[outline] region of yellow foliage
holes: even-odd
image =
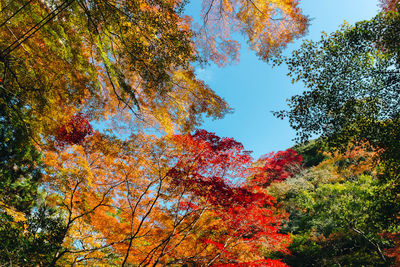
[[[22,212],[16,211],[14,208],[10,207],[1,201],[0,202],[0,209],[4,212],[12,217],[14,222],[16,223],[20,222],[24,222],[27,220],[24,213]]]

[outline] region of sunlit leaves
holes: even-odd
[[[189,130],[201,122],[201,113],[216,118],[222,117],[229,109],[226,103],[193,75],[191,65],[195,59],[195,52],[191,39],[192,33],[181,14],[182,3],[167,1],[140,1],[133,3],[126,1],[120,3],[88,1],[76,2],[68,2],[65,8],[57,9],[58,1],[51,4],[43,2],[29,4],[24,7],[25,2],[18,1],[9,5],[0,15],[7,23],[0,28],[0,33],[3,37],[0,46],[2,55],[3,83],[5,90],[14,92],[16,98],[31,110],[31,118],[37,129],[33,134],[50,134],[58,128],[57,121],[65,121],[63,115],[83,112],[93,119],[120,119],[120,126],[141,128],[145,125],[159,127],[169,133],[180,129]],[[51,21],[40,21],[52,10],[57,15]],[[31,30],[36,32],[25,40],[23,36]],[[36,31],[35,26],[39,22],[40,31]],[[22,9],[7,21],[20,7]]]
[[[2,252],[14,246],[9,241],[15,238],[25,245],[7,256],[12,264],[19,264],[18,255],[24,262],[33,251],[40,254],[32,259],[32,264],[49,265],[113,265],[222,264],[250,266],[284,266],[278,260],[264,260],[259,251],[275,250],[287,253],[288,235],[278,233],[283,216],[276,213],[275,200],[256,185],[247,182],[247,177],[254,174],[251,157],[238,142],[230,138],[222,138],[206,131],[190,132],[201,124],[203,117],[222,118],[230,109],[226,102],[195,76],[195,63],[210,59],[220,65],[236,59],[238,55],[238,42],[229,39],[236,32],[242,32],[249,40],[250,47],[264,60],[279,53],[280,49],[305,32],[307,20],[301,13],[297,1],[204,1],[203,26],[192,31],[191,18],[181,14],[187,1],[171,0],[100,1],[94,0],[41,1],[3,0],[0,15],[0,106],[0,134],[3,138],[1,181],[2,240],[8,240]],[[276,175],[284,179],[287,170],[275,168]],[[129,131],[131,136],[121,139],[121,130]],[[44,167],[39,162],[40,156],[36,148],[44,155]],[[42,189],[40,203],[36,202],[38,189]],[[111,128],[104,131],[103,122],[110,122]],[[103,132],[93,131],[92,126],[101,128]],[[155,129],[157,136],[148,135]],[[216,6],[224,9],[219,14]]]
[[[164,264],[173,262],[180,263],[191,262],[194,257],[197,263],[217,263],[246,262],[250,260],[260,260],[260,249],[285,251],[290,237],[278,233],[282,217],[275,213],[275,200],[251,185],[245,184],[246,176],[252,172],[251,158],[240,143],[230,138],[221,138],[212,133],[202,130],[191,134],[159,138],[142,135],[133,135],[127,142],[101,135],[96,132],[81,145],[74,145],[62,150],[55,150],[46,154],[47,174],[45,183],[49,194],[54,194],[54,204],[63,208],[66,218],[67,230],[64,237],[64,249],[59,251],[65,255],[56,260],[72,261],[77,258],[89,263],[93,252],[106,254],[107,249],[114,251],[114,259],[104,257],[102,262]],[[77,241],[84,245],[85,250],[76,245]],[[217,244],[223,244],[219,249],[213,249]],[[84,234],[88,231],[92,233],[90,237]]]
[[[214,118],[221,118],[229,109],[225,102],[194,76],[192,69],[194,61],[209,58],[221,65],[237,59],[239,44],[230,37],[235,32],[242,32],[248,37],[250,45],[264,60],[275,55],[288,43],[305,32],[308,20],[301,14],[297,1],[203,1],[203,25],[192,31],[190,18],[181,14],[185,3],[180,1],[140,1],[102,2],[95,1],[37,2],[27,3],[20,1],[11,3],[3,2],[7,7],[0,15],[4,23],[0,29],[2,39],[0,43],[3,74],[2,80],[6,89],[12,91],[20,101],[32,109],[32,118],[37,123],[38,133],[50,134],[57,127],[55,123],[64,112],[73,114],[84,110],[93,119],[108,119],[117,117],[122,120],[125,127],[132,127],[132,122],[139,118],[135,127],[142,127],[141,120],[150,120],[149,125],[158,126],[167,133],[180,129],[187,130],[199,125],[203,113]]]
[[[268,1],[240,0],[207,0],[203,2],[202,13],[203,25],[199,26],[198,35],[195,40],[198,48],[204,55],[207,60],[211,60],[220,65],[224,65],[229,62],[237,62],[239,55],[240,43],[235,39],[234,32],[241,33],[246,36],[251,49],[253,49],[262,60],[267,60],[272,57],[277,56],[284,47],[298,37],[304,34],[308,25],[308,19],[302,14],[300,9],[296,0],[284,1],[278,1],[272,0]]]
[[[256,162],[255,171],[256,172],[252,178],[250,183],[258,186],[265,187],[269,185],[273,182],[277,182],[282,181],[292,176],[300,171],[301,169],[302,156],[292,149],[289,149],[284,151],[280,151],[276,153],[270,153],[263,156]]]

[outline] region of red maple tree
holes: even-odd
[[[287,150],[274,153],[270,153],[265,155],[258,161],[258,165],[262,166],[255,166],[255,174],[250,182],[254,185],[257,185],[263,187],[270,185],[272,182],[283,181],[292,176],[300,170],[302,160],[302,156],[298,154],[295,150],[291,149],[287,149]]]
[[[263,193],[259,186],[249,183],[245,178],[253,174],[252,159],[248,152],[244,150],[242,144],[230,138],[221,138],[204,130],[197,130],[193,135],[178,135],[174,137],[175,142],[186,152],[177,154],[175,166],[169,170],[168,176],[172,178],[172,186],[185,188],[189,192],[197,196],[197,203],[183,203],[182,208],[195,209],[199,206],[209,205],[215,217],[222,221],[219,225],[207,230],[209,234],[202,240],[204,247],[213,246],[218,253],[217,259],[213,264],[229,264],[225,266],[286,266],[280,261],[259,259],[246,262],[238,259],[242,258],[235,248],[239,243],[246,243],[247,253],[261,255],[259,251],[264,244],[270,249],[288,253],[287,246],[289,242],[289,237],[278,233],[282,218],[274,211],[275,199],[271,196]],[[288,160],[302,160],[290,151],[286,153]]]

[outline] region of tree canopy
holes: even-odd
[[[303,141],[320,136],[314,146],[342,153],[348,151],[349,147],[359,146],[373,154],[362,157],[371,160],[371,165],[362,171],[368,175],[372,175],[372,179],[354,170],[347,170],[353,175],[335,184],[330,181],[320,181],[312,188],[304,188],[302,193],[286,194],[286,203],[301,203],[292,214],[296,216],[291,229],[295,231],[302,229],[292,249],[297,250],[298,258],[307,255],[318,258],[317,262],[335,259],[332,254],[324,259],[313,252],[331,244],[346,251],[349,244],[338,245],[344,233],[340,231],[340,235],[334,234],[330,230],[337,231],[343,225],[350,231],[368,242],[364,245],[358,244],[359,247],[371,246],[380,257],[374,265],[390,266],[387,256],[395,259],[398,265],[398,238],[399,200],[398,196],[399,184],[399,99],[399,61],[398,37],[399,25],[398,1],[381,1],[383,12],[368,21],[357,22],[354,26],[345,24],[337,31],[329,35],[323,34],[319,42],[307,41],[289,57],[282,59],[289,66],[289,74],[295,82],[301,81],[305,87],[304,92],[289,98],[289,109],[274,113],[281,118],[288,118],[290,124],[298,133],[298,140]],[[315,229],[323,234],[326,241],[310,242],[310,237],[315,236]],[[355,249],[359,254],[350,256],[354,259],[362,259],[365,252]],[[340,165],[345,163],[345,169],[355,162],[347,160],[335,163]],[[355,264],[342,259],[336,258],[337,263]],[[346,236],[346,243],[354,239]],[[332,242],[333,237],[333,243],[323,245],[327,241]],[[310,173],[303,176],[309,179]],[[372,258],[365,262],[374,262]],[[341,197],[349,198],[349,202]],[[307,212],[301,212],[305,207]]]
[[[230,40],[230,35],[237,30],[247,34],[252,48],[265,60],[276,53],[288,43],[305,32],[308,19],[301,14],[297,1],[203,1],[203,24],[197,27],[191,26],[191,18],[182,14],[186,2],[165,0],[149,1],[72,1],[2,1],[0,34],[3,38],[0,44],[1,77],[5,92],[10,92],[24,104],[30,107],[33,118],[39,123],[36,132],[52,133],[57,126],[55,121],[69,120],[59,114],[82,112],[97,120],[119,117],[121,122],[139,118],[140,128],[144,125],[159,125],[169,133],[179,129],[188,131],[200,123],[202,114],[220,119],[229,109],[228,104],[194,75],[194,63],[210,58],[216,62],[225,63],[238,56],[237,42]]]
[[[235,32],[244,33],[251,47],[263,61],[276,56],[287,43],[304,34],[308,25],[307,17],[302,14],[297,1],[203,1],[202,23],[198,25],[183,12],[187,1],[173,0],[145,0],[123,1],[86,0],[16,1],[1,0],[0,5],[0,175],[0,241],[0,264],[54,266],[77,265],[125,265],[243,264],[285,266],[281,261],[265,259],[261,251],[287,251],[289,236],[278,233],[283,216],[275,213],[275,199],[245,180],[254,171],[251,158],[240,143],[230,138],[221,138],[204,130],[195,130],[201,123],[203,117],[221,118],[231,110],[228,104],[195,74],[195,66],[212,62],[222,66],[238,60],[239,42],[232,40]]]
[[[203,0],[200,19],[185,15],[186,0],[0,0],[0,265],[35,266],[286,266],[386,266],[399,263],[400,165],[400,111],[399,107],[400,63],[399,37],[400,21],[398,1],[380,0],[382,12],[369,21],[358,22],[353,26],[346,24],[330,35],[323,34],[319,42],[307,41],[289,57],[280,57],[288,43],[306,34],[309,19],[301,12],[298,0]],[[275,113],[279,118],[288,118],[291,126],[298,131],[298,144],[283,151],[269,152],[255,161],[240,142],[199,128],[205,116],[217,119],[232,111],[228,103],[196,75],[196,68],[205,64],[215,64],[221,67],[238,61],[240,45],[238,34],[242,34],[260,60],[286,62],[294,82],[303,81],[305,92],[290,98],[288,110]],[[302,142],[315,137],[319,138],[307,143]]]
[[[397,89],[400,81],[399,70],[399,59],[397,43],[399,16],[397,12],[380,13],[373,20],[356,23],[355,27],[345,24],[337,31],[329,36],[324,34],[318,42],[306,41],[299,50],[295,51],[291,57],[285,59],[294,82],[299,80],[304,83],[306,90],[301,94],[293,96],[289,101],[289,110],[274,113],[281,118],[288,118],[292,127],[297,130],[299,140],[305,140],[320,135],[333,147],[346,148],[349,142],[368,143],[377,150],[382,149],[381,157],[393,162],[398,161],[399,149],[398,143],[399,117],[400,113],[398,103],[400,96]]]

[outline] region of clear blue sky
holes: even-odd
[[[206,120],[202,127],[207,130],[216,133],[220,136],[231,137],[244,144],[246,150],[252,150],[255,158],[267,153],[287,149],[295,143],[291,140],[295,137],[295,132],[289,127],[289,123],[275,118],[270,111],[285,109],[286,105],[286,99],[293,95],[300,93],[302,89],[302,83],[292,84],[287,75],[287,70],[286,66],[275,68],[261,61],[255,56],[254,52],[249,50],[246,44],[242,43],[240,62],[235,65],[222,68],[212,65],[198,71],[198,75],[215,91],[226,100],[234,110],[234,114],[229,114],[221,120]],[[309,16],[312,20],[307,35],[289,46],[285,54],[294,49],[298,48],[304,39],[319,40],[322,31],[329,33],[337,30],[339,25],[346,21],[352,24],[359,21],[371,18],[378,13],[378,0],[300,0],[304,14]],[[200,0],[192,0],[188,8],[187,13],[194,16],[199,16]]]

